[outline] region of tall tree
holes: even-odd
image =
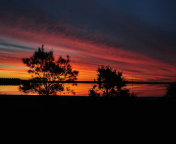
[[[56,62],[53,55],[53,51],[45,52],[44,50],[44,46],[43,44],[41,48],[39,47],[37,51],[36,50],[32,57],[28,58],[24,58],[22,59],[24,64],[30,68],[28,71],[28,73],[32,74],[32,79],[31,79],[21,86],[19,87],[20,91],[22,91],[26,93],[31,92],[37,93],[43,95],[47,95],[56,94],[59,92],[65,91],[65,90],[73,92],[73,90],[70,90],[68,86],[66,87],[65,88],[63,83],[56,82],[59,81],[72,81],[77,80],[78,71],[73,71],[70,64],[70,59],[68,55],[67,54],[67,58],[65,59],[60,56]]]

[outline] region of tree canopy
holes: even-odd
[[[28,73],[30,73],[32,77],[29,81],[22,85],[19,89],[24,92],[26,93],[31,92],[37,93],[43,95],[48,95],[55,94],[55,95],[59,92],[65,91],[65,90],[73,92],[73,90],[70,90],[68,86],[66,87],[65,88],[63,83],[59,83],[58,81],[73,81],[77,80],[78,71],[73,71],[70,64],[70,58],[67,54],[67,58],[65,59],[60,56],[56,62],[53,55],[53,51],[45,52],[44,49],[44,45],[42,45],[41,49],[40,46],[36,52],[29,58],[24,58],[22,59],[24,64],[29,67]]]
[[[128,89],[122,87],[126,86],[126,82],[122,76],[122,72],[118,72],[114,69],[113,69],[109,66],[103,67],[105,66],[100,66],[102,67],[99,67],[97,71],[98,71],[98,79],[97,79],[99,83],[99,89],[96,89],[96,85],[94,85],[92,89],[89,92],[89,96],[97,97],[100,96],[100,93],[97,92],[101,90],[103,92],[103,96],[110,97],[124,97],[135,96],[135,94],[130,94]]]

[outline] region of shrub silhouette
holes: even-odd
[[[21,86],[19,87],[20,91],[22,91],[26,93],[31,92],[37,92],[38,94],[45,95],[49,95],[53,94],[55,95],[59,92],[61,92],[65,90],[73,92],[73,90],[70,90],[68,86],[66,87],[65,88],[63,83],[55,83],[53,82],[60,81],[72,81],[77,80],[78,71],[72,71],[71,65],[69,64],[70,60],[69,56],[65,59],[61,57],[60,56],[56,62],[53,55],[53,51],[45,52],[44,50],[44,46],[43,44],[41,48],[39,47],[37,51],[36,50],[32,57],[28,58],[24,58],[22,59],[24,64],[25,64],[30,68],[28,71],[28,73],[32,74],[32,78]]]
[[[174,84],[169,84],[165,87],[167,87],[166,91],[167,91],[165,96],[168,97],[176,97],[176,82],[172,83]]]
[[[124,97],[122,98],[133,96],[131,97],[135,97],[137,96],[133,93],[134,94],[130,94],[128,89],[124,88],[125,89],[121,89],[125,86],[126,86],[126,82],[122,76],[122,72],[116,72],[115,68],[114,71],[111,67],[107,66],[106,67],[102,66],[98,68],[98,76],[99,88],[98,90],[96,85],[95,84],[91,90],[89,90],[89,96],[93,97],[97,97],[100,96],[100,93],[98,93],[99,89],[102,93],[103,92],[102,96],[107,97]]]

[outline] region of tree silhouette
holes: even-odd
[[[114,71],[111,67],[107,66],[106,67],[102,66],[98,68],[98,74],[99,90],[97,89],[96,85],[90,90],[89,91],[89,96],[94,97],[100,96],[100,92],[99,94],[97,93],[100,89],[103,93],[103,96],[108,97],[124,97],[135,96],[134,92],[132,95],[130,94],[128,89],[122,89],[122,87],[126,86],[126,82],[122,76],[122,72],[116,72],[115,68]]]
[[[176,82],[172,83],[174,84],[170,84],[166,86],[168,88],[166,89],[167,91],[165,96],[168,97],[176,97]]]
[[[44,50],[44,46],[43,44],[41,48],[39,47],[37,51],[36,50],[32,57],[28,58],[24,58],[22,59],[24,64],[30,68],[28,71],[28,73],[32,74],[32,78],[21,86],[19,87],[20,91],[22,91],[26,93],[31,92],[35,93],[36,92],[39,94],[44,95],[48,95],[55,94],[55,95],[59,92],[61,92],[65,90],[73,92],[73,90],[70,90],[68,86],[66,87],[65,88],[63,83],[59,83],[56,81],[72,81],[77,80],[78,71],[73,71],[70,64],[69,65],[70,59],[68,55],[67,54],[67,58],[65,59],[60,56],[56,62],[53,55],[53,51],[45,52]]]

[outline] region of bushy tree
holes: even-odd
[[[43,95],[47,95],[56,94],[59,92],[65,91],[65,90],[73,92],[73,90],[70,90],[69,87],[64,87],[64,85],[63,83],[59,83],[56,81],[72,81],[77,80],[78,71],[73,71],[70,64],[70,59],[68,55],[66,59],[65,59],[60,56],[56,62],[53,55],[53,51],[45,52],[44,50],[44,46],[43,44],[41,48],[39,47],[37,51],[36,50],[32,57],[28,58],[24,58],[22,59],[24,64],[30,68],[28,71],[28,73],[32,74],[32,79],[31,79],[18,88],[25,93],[32,92],[36,93]]]
[[[100,93],[98,93],[98,91],[101,90],[103,94],[102,95],[102,96],[109,97],[130,97],[131,95],[128,89],[122,87],[126,86],[126,82],[122,76],[122,72],[117,72],[114,68],[114,71],[111,67],[107,66],[106,67],[102,66],[98,68],[98,79],[97,79],[99,83],[99,90],[97,88],[96,85],[90,90],[89,91],[89,96],[96,97],[100,95]],[[133,93],[132,96],[135,96]]]

